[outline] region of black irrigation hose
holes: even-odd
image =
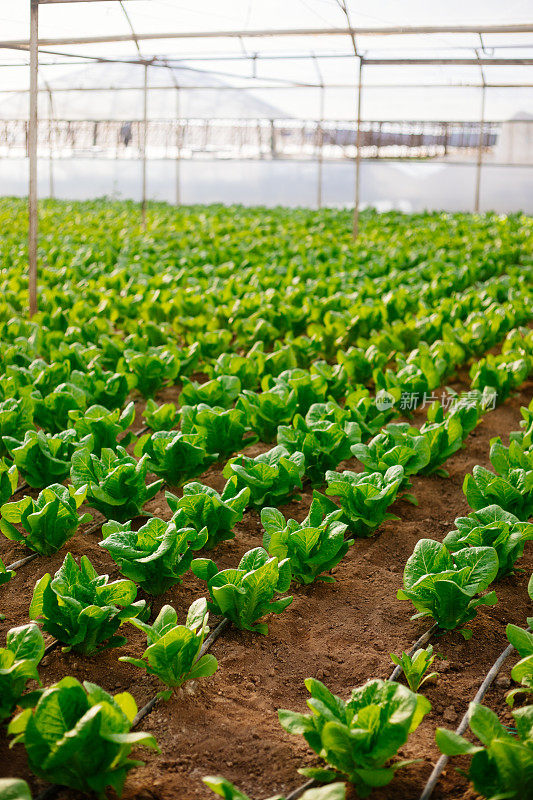
[[[416,651],[418,649],[427,643],[438,629],[437,623],[434,623],[427,631],[422,634],[409,651],[409,655],[412,656]],[[298,787],[286,796],[285,800],[297,800],[304,792],[318,784],[313,778]],[[398,665],[393,671],[388,679],[390,681],[394,681],[400,674],[402,670],[402,667]]]
[[[15,570],[21,567],[37,558],[40,554],[36,552],[28,556],[17,561],[6,567],[7,571],[11,570]]]
[[[204,642],[199,654],[199,658],[205,654],[228,626],[231,624],[229,619],[224,618],[213,630]],[[153,710],[159,699],[158,695],[156,695],[139,710],[132,723],[131,730],[135,729],[144,718]]]
[[[12,497],[13,497],[21,492],[26,490],[26,489],[30,488],[28,483],[27,482],[23,482],[13,493]]]
[[[480,686],[473,700],[474,703],[480,703],[496,678],[504,662],[511,654],[514,649],[513,645],[509,644],[494,663]],[[420,800],[429,800],[449,759],[448,755],[441,755],[434,768],[419,799]],[[467,730],[469,719],[469,711],[467,710],[461,720],[455,732],[457,735],[461,735]]]

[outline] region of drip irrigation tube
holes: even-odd
[[[497,676],[504,662],[511,654],[514,649],[513,645],[509,644],[494,663],[480,686],[473,700],[474,703],[480,703]],[[443,771],[449,760],[449,756],[441,755],[434,768],[420,796],[419,800],[429,800],[434,790]],[[465,732],[468,726],[469,718],[469,711],[467,711],[462,718],[455,732],[456,734],[461,735]]]
[[[30,555],[10,564],[6,568],[7,571],[11,570],[15,570],[21,567],[37,558],[40,554],[35,552]]]
[[[26,490],[26,489],[30,488],[28,483],[27,482],[23,482],[13,493],[12,497],[13,497],[21,492]]]
[[[203,644],[198,657],[202,657],[230,624],[230,619],[224,618],[213,630],[206,639]],[[133,721],[131,730],[135,729],[144,718],[151,713],[160,697],[156,695],[139,710]]]

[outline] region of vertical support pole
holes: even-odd
[[[323,82],[320,88],[320,102],[319,121],[317,133],[318,158],[317,195],[317,205],[318,209],[322,209],[323,195],[323,158],[324,136],[323,126],[324,120],[324,116],[325,96],[324,98],[325,88]]]
[[[49,193],[50,199],[54,199],[55,195],[53,158],[53,134],[54,110],[52,90],[48,84],[46,84],[49,102]]]
[[[362,56],[359,56],[359,72],[357,100],[357,122],[356,145],[355,192],[354,213],[353,222],[353,239],[357,239],[359,232],[359,217],[360,195],[361,150],[361,110],[362,94],[363,68],[364,60]]]
[[[180,99],[180,91],[178,86],[176,86],[176,146],[177,150],[176,155],[176,202],[176,206],[181,206],[181,145],[180,130],[181,124],[180,120],[181,116]]]
[[[143,230],[146,230],[146,216],[147,194],[147,135],[148,113],[147,109],[148,93],[148,64],[145,62],[144,69],[143,109],[143,120],[141,142],[142,170],[142,200],[141,204],[142,220],[142,224]]]
[[[474,209],[475,213],[479,213],[480,207],[480,197],[481,177],[483,158],[485,112],[486,90],[485,82],[483,79],[482,92],[480,124],[478,147],[476,170],[475,197]]]
[[[37,186],[37,148],[38,126],[38,10],[39,0],[30,0],[30,97],[28,151],[29,161],[29,200],[28,204],[29,220],[28,251],[29,275],[29,313],[31,319],[37,311],[37,263],[38,229]]]

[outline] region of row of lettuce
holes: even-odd
[[[46,574],[36,586],[29,616],[41,619],[45,630],[79,652],[94,652],[98,647],[122,644],[124,639],[115,635],[121,623],[127,619],[146,632],[148,646],[142,659],[123,658],[159,677],[169,689],[161,693],[166,697],[186,680],[212,675],[218,665],[212,655],[199,656],[207,629],[207,609],[230,619],[237,627],[265,632],[265,626],[256,622],[268,612],[281,612],[293,598],[278,596],[290,586],[292,567],[297,566],[294,577],[307,583],[321,571],[309,572],[309,542],[318,540],[323,547],[326,533],[346,551],[353,540],[346,540],[345,533],[351,522],[338,507],[324,516],[324,502],[331,502],[316,492],[308,519],[301,523],[285,519],[276,508],[264,508],[262,514],[266,545],[277,541],[278,557],[272,557],[260,547],[246,554],[236,570],[218,571],[213,562],[204,558],[192,561],[193,571],[208,582],[210,603],[202,599],[191,605],[185,626],[177,625],[177,613],[165,605],[152,626],[141,619],[147,609],[143,600],[135,602],[136,586],[128,580],[109,582],[107,576],[99,576],[84,556],[79,569],[70,554],[54,578]],[[465,479],[465,491],[468,498],[470,479],[478,478],[472,515],[456,520],[456,530],[449,534],[443,545],[426,539],[418,543],[405,571],[401,596],[412,600],[419,614],[432,616],[443,629],[452,629],[473,618],[480,603],[494,603],[494,593],[479,597],[493,580],[510,573],[527,540],[533,537],[533,527],[507,511],[504,504],[514,502],[509,486],[528,486],[522,475],[528,470],[533,428],[533,409],[525,409],[522,430],[513,435],[509,449],[494,441],[490,458],[496,470],[483,484],[486,491],[479,509],[479,467]],[[10,654],[14,675],[20,672],[18,688],[23,690],[28,677],[36,677],[36,667],[45,649],[41,632],[34,624],[8,633],[13,643]],[[335,754],[325,758],[363,791],[393,777],[395,767],[383,767],[394,753],[387,751],[380,766],[356,760],[351,771],[344,769]],[[406,686],[372,680],[372,697],[363,691],[364,702],[392,708],[405,701]],[[135,570],[130,524],[109,523],[111,535],[130,534],[130,540],[114,542],[126,560],[117,560],[126,576],[128,568]],[[36,693],[29,693],[29,706],[10,724],[10,731],[26,741],[26,726],[37,715],[41,700]],[[311,729],[289,712],[284,712],[290,731],[311,734]],[[420,721],[430,705],[418,697],[411,713]],[[66,783],[64,772],[44,771],[33,764],[38,775]],[[33,640],[34,658],[22,659],[20,641]],[[142,540],[153,525],[169,525],[161,520],[151,520],[134,536]],[[318,682],[308,682],[322,703],[328,690]],[[80,779],[79,773],[73,784],[78,788],[102,789]],[[77,682],[68,678],[53,690],[72,689]],[[487,506],[495,490],[502,506]],[[22,702],[14,693],[9,706]],[[319,752],[322,756],[327,748],[322,742]],[[88,596],[94,604],[86,606]]]

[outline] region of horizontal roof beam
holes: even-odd
[[[314,28],[244,30],[142,33],[133,34],[121,34],[77,37],[43,38],[39,39],[39,46],[54,46],[125,42],[179,39],[248,38],[278,37],[341,36],[351,35],[362,36],[416,35],[425,34],[513,34],[533,32],[533,24],[529,23],[504,25],[478,25],[418,26],[406,27],[402,26]],[[2,48],[29,46],[29,40],[5,40],[0,42]]]

